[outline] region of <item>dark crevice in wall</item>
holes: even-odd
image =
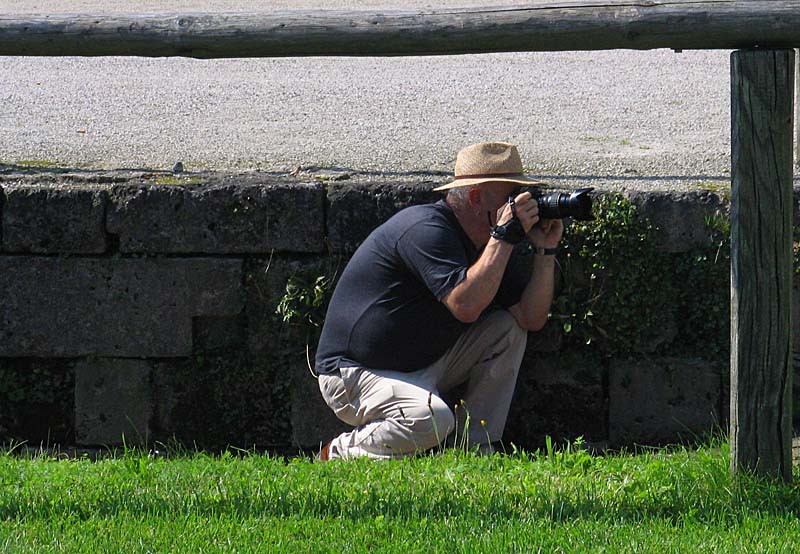
[[[120,252],[120,234],[107,233],[107,255],[114,255]]]

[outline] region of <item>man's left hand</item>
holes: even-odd
[[[533,226],[527,234],[527,238],[535,247],[542,248],[553,248],[557,247],[562,237],[563,231],[563,221],[560,219],[554,219],[550,220],[540,219],[537,224]]]

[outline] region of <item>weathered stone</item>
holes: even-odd
[[[288,252],[321,252],[324,248],[324,189],[321,184],[279,181],[262,176],[231,176],[219,178],[209,178],[207,184],[191,186],[174,186],[147,184],[114,186],[110,194],[111,205],[108,216],[108,231],[119,236],[120,252],[165,253],[218,253],[222,254]]]
[[[706,223],[706,218],[725,207],[724,202],[718,195],[710,191],[698,191],[682,193],[643,191],[628,192],[628,199],[639,208],[641,215],[649,219],[659,230],[659,249],[666,252],[676,253],[685,252],[697,247],[705,246],[708,242],[709,234]]]
[[[230,447],[266,449],[282,453],[297,453],[290,450],[289,376],[285,367],[275,365],[269,357],[256,358],[239,349],[212,354],[198,354],[188,359],[162,360],[154,363],[153,372],[155,415],[153,422],[153,439],[164,442],[176,440],[192,448],[219,449]]]
[[[12,439],[17,441],[26,440],[30,446],[52,446],[70,444],[74,441],[74,360],[30,358],[16,359],[0,358],[0,444]]]
[[[527,351],[520,370],[503,440],[507,447],[512,443],[519,447],[531,449],[541,447],[548,435],[558,441],[573,440],[580,436],[593,443],[604,441],[608,435],[605,397],[603,383],[604,370],[600,358],[588,354],[566,353],[544,354],[529,351]]]
[[[144,445],[150,440],[150,421],[153,409],[150,379],[150,365],[146,361],[126,359],[94,358],[78,362],[75,367],[75,426],[76,443],[82,445],[121,445],[123,441],[127,445]]]
[[[526,358],[533,359],[541,353],[550,353],[557,352],[561,349],[563,342],[563,337],[561,323],[550,319],[540,331],[536,332],[529,332],[526,347]]]
[[[616,360],[612,362],[609,375],[609,440],[615,446],[637,444],[656,445],[698,438],[713,430],[720,424],[721,386],[720,368],[709,362],[674,358],[643,358],[627,360]]]
[[[213,352],[226,351],[241,347],[245,341],[246,334],[242,315],[222,317],[194,317],[193,334],[194,352]]]
[[[433,184],[429,182],[396,184],[354,183],[345,182],[328,184],[328,235],[329,247],[332,252],[341,253],[353,252],[368,235],[374,229],[400,210],[409,206],[434,202],[444,197],[443,193],[432,191]]]
[[[82,186],[54,186],[50,184],[34,185],[11,185],[5,184],[5,201],[2,206],[2,251],[17,253],[104,253],[107,248],[107,238],[104,227],[106,197],[105,191],[99,188]]]
[[[238,314],[242,308],[241,279],[241,259],[157,259],[153,258],[127,259],[112,258],[100,259],[13,256],[0,259],[0,356],[76,357],[90,354],[115,357],[162,357],[185,356],[192,354],[192,318],[196,316],[229,316]]]
[[[352,428],[338,419],[323,400],[316,378],[310,372],[305,361],[305,356],[298,355],[291,366],[292,378],[291,407],[292,437],[294,444],[305,449],[316,449],[336,436],[347,430]]]

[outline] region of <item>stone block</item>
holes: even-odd
[[[707,244],[709,237],[705,218],[726,207],[726,202],[713,192],[703,190],[682,193],[672,192],[637,191],[627,193],[628,199],[639,208],[640,214],[649,219],[660,231],[658,248],[664,252],[675,253],[685,252]]]
[[[294,444],[303,449],[319,449],[321,445],[329,441],[343,432],[353,428],[338,419],[324,401],[320,392],[316,378],[310,373],[304,360],[305,356],[297,356],[291,366],[292,376],[291,407],[292,439]]]
[[[347,183],[332,183],[328,185],[328,240],[331,251],[337,253],[352,253],[373,230],[403,208],[415,205],[435,202],[445,197],[443,194],[432,190],[433,184],[429,182],[392,184],[376,183]]]
[[[29,446],[34,447],[41,445],[45,447],[72,444],[74,440],[74,360],[26,358],[19,359],[0,358],[0,444],[12,439],[16,441],[28,441]]]
[[[242,311],[242,261],[234,259],[170,259],[150,258],[128,259],[112,258],[96,259],[13,256],[0,259],[0,357],[77,357],[87,355],[115,357],[163,357],[186,356],[192,354],[192,318],[198,316],[235,316]]]
[[[189,448],[222,449],[229,447],[266,449],[281,454],[295,454],[296,450],[290,450],[291,439],[289,402],[290,386],[290,371],[270,357],[252,357],[241,349],[223,353],[199,354],[187,359],[159,360],[153,364],[155,415],[153,422],[153,439],[164,442],[176,440]]]
[[[721,369],[712,363],[694,359],[664,358],[643,358],[612,361],[609,373],[609,438],[612,445],[619,446],[637,444],[656,445],[696,439],[716,429],[722,419],[720,415],[722,399]]]
[[[140,184],[116,185],[110,192],[110,206],[107,223],[108,231],[119,236],[119,251],[126,253],[194,253],[217,254],[289,252],[321,252],[324,248],[325,194],[322,184],[279,181],[263,176],[230,176],[226,177],[210,177],[203,185],[179,186]]]
[[[549,320],[542,329],[537,332],[529,332],[526,347],[526,358],[533,359],[541,353],[552,353],[560,351],[564,341],[561,323],[554,320]]]
[[[33,185],[29,184],[13,185],[5,184],[5,201],[2,206],[2,251],[16,253],[104,253],[107,249],[107,236],[105,232],[105,211],[106,197],[103,189],[77,185],[55,186],[51,184]]]
[[[526,449],[542,448],[547,435],[558,441],[573,440],[580,436],[592,443],[602,443],[608,436],[606,402],[603,383],[605,372],[601,359],[589,353],[546,353],[534,352],[529,349],[523,359],[503,439],[507,449],[511,443]]]
[[[246,334],[244,326],[244,319],[242,315],[222,317],[211,317],[201,316],[193,318],[193,345],[195,353],[202,352],[206,353],[213,352],[224,352],[240,348],[245,341]]]
[[[76,443],[80,445],[121,445],[123,441],[127,445],[146,445],[150,439],[150,421],[153,411],[150,377],[151,368],[147,362],[139,360],[123,359],[94,358],[78,362],[75,367],[75,426]]]

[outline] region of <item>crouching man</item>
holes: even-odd
[[[520,185],[538,184],[525,176],[516,146],[504,143],[481,143],[466,148],[457,154],[454,181],[435,190],[447,191],[446,198],[436,203],[405,208],[372,232],[357,250],[341,276],[330,303],[315,359],[322,396],[338,418],[355,428],[332,439],[320,450],[319,459],[367,457],[381,459],[401,457],[436,446],[457,426],[463,430],[469,413],[468,443],[486,453],[501,439],[526,343],[527,330],[539,330],[546,322],[553,294],[555,251],[564,230],[561,220],[539,220],[537,203],[528,192],[519,193]],[[533,270],[510,263],[514,242],[525,238],[534,246]],[[440,394],[466,382],[462,408],[454,411],[441,399]],[[516,216],[522,226],[513,233],[507,224]]]

